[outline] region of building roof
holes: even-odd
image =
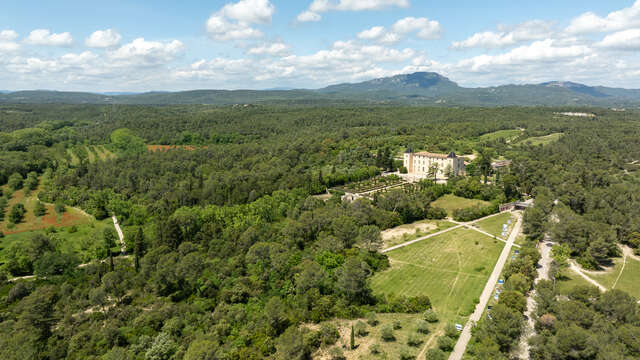
[[[454,152],[450,152],[449,154],[441,154],[426,152],[419,152],[414,154],[417,156],[423,156],[433,158],[438,158],[442,159],[451,158],[455,158],[457,157]]]

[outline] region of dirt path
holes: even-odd
[[[449,360],[461,360],[465,352],[467,345],[471,338],[471,329],[474,325],[481,317],[491,297],[494,288],[510,254],[513,245],[521,229],[522,221],[522,216],[518,215],[516,223],[512,231],[488,280],[480,297],[480,301],[476,306],[474,311],[459,337],[454,349],[450,355]]]
[[[112,218],[114,225],[115,228],[118,234],[120,243],[121,243],[121,253],[124,254],[126,253],[126,245],[124,241],[124,235],[118,223],[118,221],[115,215],[113,215]]]
[[[535,299],[536,294],[535,289],[529,292],[527,299],[527,308],[525,312],[525,316],[527,319],[520,339],[519,352],[519,359],[526,360],[530,359],[530,350],[528,340],[535,335],[534,320],[533,314],[537,306]],[[551,251],[553,243],[546,238],[538,247],[541,257],[537,269],[537,275],[534,284],[536,284],[541,280],[549,280],[549,271],[552,259],[551,258]]]
[[[499,213],[489,215],[485,217],[481,218],[465,223],[452,221],[458,225],[421,237],[413,240],[381,250],[381,253],[384,253],[404,247],[415,243],[432,237],[437,236],[450,231],[464,227],[478,231],[484,234],[502,241],[508,242],[504,240],[487,233],[479,229],[469,226],[477,222],[502,214],[501,212],[497,212]],[[517,247],[521,247],[516,244],[511,244]]]
[[[605,292],[607,291],[606,287],[605,287],[599,283],[582,272],[581,268],[576,264],[574,260],[570,260],[569,263],[570,265],[570,269],[580,276],[582,277],[590,283],[597,287],[601,292]]]

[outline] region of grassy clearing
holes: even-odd
[[[568,295],[573,288],[577,286],[594,286],[579,275],[569,269],[564,269],[561,277],[560,275],[556,281],[556,287],[558,294],[563,295]]]
[[[613,288],[624,291],[637,298],[640,298],[640,288],[638,285],[638,279],[640,279],[640,261],[627,257],[624,269],[622,269],[623,259],[619,258],[614,259],[615,265],[612,269],[602,274],[595,274],[589,273],[587,275],[608,289],[612,289]]]
[[[431,234],[454,226],[457,224],[444,220],[423,220],[408,224],[402,225],[383,231],[382,236],[384,243],[383,248],[386,248],[404,243],[404,242],[411,241],[417,238]]]
[[[561,133],[554,133],[544,136],[527,138],[521,142],[524,143],[536,146],[539,145],[546,145],[553,142],[558,141],[563,134]]]
[[[377,314],[378,324],[374,326],[366,325],[367,336],[355,337],[356,350],[349,350],[351,325],[354,325],[360,321],[366,323],[366,319],[346,320],[335,320],[328,322],[338,328],[340,335],[340,339],[333,345],[322,348],[313,355],[313,359],[330,359],[329,350],[333,347],[339,347],[343,350],[345,357],[349,360],[372,359],[394,359],[398,358],[399,354],[404,351],[417,356],[434,335],[438,333],[443,326],[443,322],[430,324],[429,333],[423,334],[416,332],[416,322],[422,318],[422,314]],[[399,323],[402,328],[393,330],[395,341],[384,341],[381,337],[382,328],[389,326],[393,327],[393,323]],[[417,346],[408,346],[408,340],[410,335],[419,337],[422,343]],[[372,354],[371,349],[373,345],[377,345],[381,351],[379,354]]]
[[[475,306],[474,299],[479,296],[502,248],[502,243],[472,230],[461,228],[387,253],[392,264],[391,268],[375,275],[372,279],[372,287],[376,293],[405,295],[409,296],[422,295],[429,296],[435,309],[445,319],[453,321],[460,316],[468,316]]]
[[[480,205],[481,206],[487,206],[491,204],[486,201],[474,199],[468,199],[456,196],[452,194],[447,194],[432,202],[431,206],[439,207],[445,209],[450,217],[453,215],[454,210],[458,209],[467,208]]]
[[[509,130],[500,130],[495,132],[484,134],[480,136],[480,140],[486,141],[490,141],[499,139],[501,138],[507,140],[512,139],[516,137],[521,134],[521,131],[516,129],[513,129]]]
[[[503,213],[492,217],[475,223],[475,226],[486,232],[498,237],[501,237],[503,226],[505,224],[511,219],[511,224],[508,224],[507,235],[515,223],[515,219],[513,218],[513,214],[509,212],[505,212]]]
[[[106,149],[104,145],[94,145],[96,146],[92,146],[92,149],[100,160],[104,161],[115,158],[116,156],[114,153],[107,149]]]
[[[64,253],[73,253],[78,255],[79,259],[83,262],[87,262],[95,257],[97,247],[99,246],[105,228],[113,225],[110,218],[102,221],[94,221],[84,224],[75,226],[59,227],[55,228],[55,232],[50,232],[46,235],[55,240],[56,245],[59,250]],[[8,235],[0,239],[0,263],[7,261],[6,255],[5,251],[11,247],[26,243],[36,234],[46,232],[43,230],[35,230],[16,233]]]

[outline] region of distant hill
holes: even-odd
[[[479,88],[466,88],[437,73],[429,72],[417,72],[353,83],[342,83],[315,90],[298,89],[266,90],[197,90],[177,92],[117,93],[98,94],[94,93],[49,91],[41,90],[34,91],[0,92],[0,103],[58,103],[81,104],[148,104],[153,105],[176,104],[208,104],[217,105],[258,103],[325,105],[336,104],[391,104],[457,106],[583,106],[636,107],[640,106],[640,89],[627,89],[585,85],[572,82],[555,81],[538,84],[516,85],[507,85]]]

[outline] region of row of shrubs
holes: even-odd
[[[455,209],[453,213],[453,218],[457,221],[467,222],[481,218],[499,212],[499,206],[496,202],[491,204],[487,206],[478,205],[471,207],[465,208]]]

